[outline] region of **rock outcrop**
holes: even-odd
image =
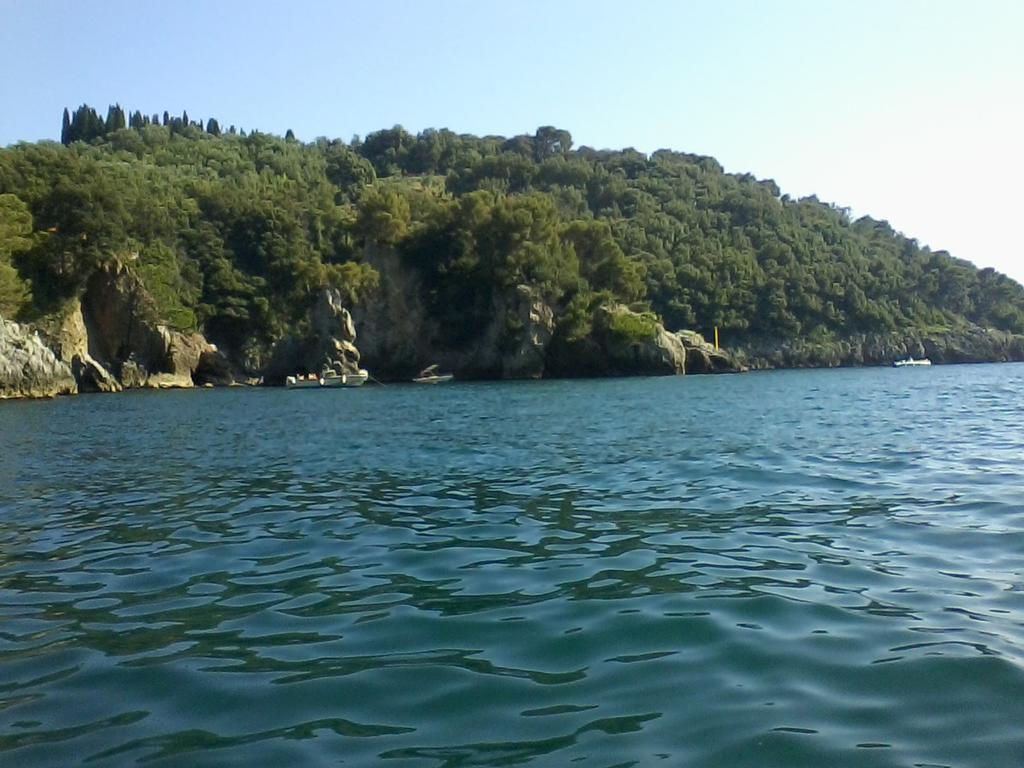
[[[360,368],[360,351],[355,347],[356,332],[355,325],[350,312],[344,305],[343,298],[339,290],[325,289],[319,294],[311,312],[312,326],[322,364],[340,373],[357,373]]]
[[[590,376],[664,375],[735,372],[753,368],[776,368],[887,365],[903,357],[929,358],[936,363],[1024,361],[1024,336],[969,326],[944,331],[854,335],[841,339],[756,339],[735,352],[716,348],[693,330],[668,331],[651,312],[638,312],[620,304],[604,304],[556,329],[555,314],[540,290],[524,284],[493,292],[488,298],[476,297],[477,325],[467,329],[459,307],[451,307],[452,326],[443,326],[444,309],[432,305],[418,272],[391,249],[367,249],[366,257],[382,276],[377,296],[350,313],[341,291],[323,290],[310,308],[304,334],[286,337],[272,347],[256,345],[232,358],[268,384],[278,384],[293,373],[317,373],[327,369],[350,374],[365,366],[381,377],[407,379],[431,363],[455,372],[460,378],[524,378]],[[31,329],[0,318],[0,397],[40,397],[73,392],[113,392],[132,387],[190,387],[196,384],[231,385],[235,378],[230,360],[199,333],[178,331],[161,324],[154,301],[127,261],[115,261],[93,274],[81,295]]]
[[[359,347],[363,364],[376,374],[391,378],[408,378],[428,364],[443,362],[437,359],[437,341],[440,336],[436,323],[428,317],[424,285],[417,271],[404,265],[399,254],[389,249],[369,247],[364,251],[364,261],[378,271],[381,282],[373,299],[354,309],[353,318],[359,332]],[[446,369],[450,368],[450,361],[444,360]]]
[[[79,392],[117,392],[122,390],[121,384],[112,373],[89,354],[89,339],[82,311],[81,302],[76,299],[69,302],[48,325],[55,330],[45,333],[46,339],[58,358],[69,364],[77,383]]]
[[[206,348],[201,352],[195,369],[192,374],[194,382],[198,385],[207,386],[230,386],[236,383],[235,376],[229,361],[224,354],[220,352],[214,344],[208,344]]]
[[[120,382],[104,367],[88,355],[76,355],[71,358],[71,369],[78,385],[79,392],[118,392],[122,390]]]
[[[225,357],[199,333],[173,330],[160,323],[154,302],[146,289],[125,263],[116,261],[93,274],[80,298],[70,300],[56,313],[40,322],[40,330],[46,343],[58,359],[67,365],[74,377],[79,392],[116,392],[126,388],[144,387],[161,388],[185,388],[204,383],[223,385],[232,383],[231,367]]]
[[[514,379],[541,378],[545,370],[546,351],[554,331],[554,315],[552,310],[535,289],[525,285],[518,285],[512,306],[506,309],[506,317],[513,320],[513,326],[508,335],[507,342],[501,354],[501,369],[503,378]]]
[[[680,375],[686,373],[686,352],[679,337],[670,333],[651,315],[634,312],[622,305],[606,305],[598,308],[595,314],[593,334],[601,349],[610,375]]]
[[[699,332],[687,330],[683,330],[675,332],[686,352],[686,372],[694,374],[708,374],[741,372],[746,370],[746,366],[731,353],[707,342]]]
[[[379,271],[380,283],[375,298],[353,310],[353,318],[359,333],[359,348],[364,366],[383,378],[408,379],[428,365],[437,364],[445,370],[455,371],[461,378],[539,378],[545,374],[546,351],[554,330],[554,313],[539,292],[525,284],[503,291],[497,291],[491,296],[485,320],[471,330],[471,337],[463,343],[453,340],[429,311],[427,292],[419,273],[392,250],[370,247],[364,254],[364,261]]]
[[[491,295],[491,306],[486,319],[469,342],[460,348],[452,348],[445,338],[433,338],[420,351],[417,366],[422,367],[430,363],[438,363],[443,369],[456,371],[459,377],[485,379],[540,379],[545,373],[547,347],[552,337],[554,326],[554,313],[536,289],[526,285],[519,285],[514,288]]]
[[[407,379],[429,364],[436,364],[461,378],[518,379],[551,376],[671,375],[687,372],[723,372],[743,369],[734,356],[707,345],[697,333],[670,333],[650,314],[635,313],[622,304],[597,307],[581,337],[570,340],[555,337],[555,311],[538,288],[522,284],[492,293],[485,313],[464,339],[455,339],[433,315],[426,288],[416,268],[404,262],[399,254],[389,249],[368,246],[362,258],[381,275],[376,297],[353,311],[364,366],[384,378]]]
[[[45,345],[38,333],[16,323],[0,318],[0,399],[25,397],[29,398],[52,397],[61,394],[72,394],[77,392],[77,385],[70,366],[57,358],[53,351]]]
[[[896,332],[884,334],[859,334],[834,340],[762,339],[748,342],[742,350],[752,368],[803,368],[890,365],[893,361],[907,357],[926,358],[937,364],[1024,361],[1024,336],[978,327],[965,327],[935,332]]]
[[[62,340],[58,342],[62,356],[71,351],[78,363],[73,365],[86,388],[112,392],[117,382],[121,387],[188,388],[197,383],[230,383],[230,367],[224,357],[199,333],[173,330],[159,322],[155,303],[143,284],[125,263],[116,261],[92,275],[77,309],[73,306],[63,326]]]
[[[360,368],[360,353],[355,344],[356,334],[354,321],[349,311],[344,305],[341,293],[335,289],[324,289],[318,296],[310,312],[310,326],[312,330],[308,336],[289,336],[282,339],[273,347],[270,360],[263,373],[265,383],[277,385],[283,383],[286,377],[298,373],[322,373],[326,368],[341,373],[356,373]]]
[[[681,375],[687,373],[720,373],[743,371],[746,367],[732,354],[708,344],[699,333],[688,331],[668,332],[653,314],[636,312],[623,305],[602,305],[594,312],[589,333],[570,342],[559,338],[549,351],[549,368],[554,375],[570,376]]]

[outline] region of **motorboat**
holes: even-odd
[[[293,389],[318,388],[321,386],[321,377],[314,374],[305,375],[300,374],[287,377],[285,383],[286,388]]]
[[[356,387],[361,386],[366,383],[369,377],[368,371],[364,369],[360,369],[355,373],[338,373],[335,371],[326,372],[322,377],[322,386],[329,387]]]
[[[902,367],[931,366],[932,362],[928,358],[916,359],[912,357],[910,357],[900,360],[894,361],[893,366],[896,367]]]
[[[336,370],[327,369],[319,376],[314,374],[287,376],[285,384],[288,389],[311,388],[318,388],[355,387],[362,386],[369,378],[368,370],[360,369],[355,373],[341,373]]]
[[[414,383],[423,384],[436,384],[449,382],[454,379],[454,375],[449,373],[439,373],[438,369],[439,365],[431,365],[421,371],[413,380]]]

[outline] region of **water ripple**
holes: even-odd
[[[742,377],[383,388],[341,393],[238,391],[152,393],[0,405],[0,763],[15,765],[355,765],[436,766],[561,765],[998,766],[1024,764],[1024,512],[1020,508],[1024,367],[1008,365],[932,369],[781,373]]]

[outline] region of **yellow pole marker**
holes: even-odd
[[[718,326],[715,326],[714,329],[715,347],[717,351],[719,348],[719,331]]]

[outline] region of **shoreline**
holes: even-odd
[[[174,385],[125,387],[119,390],[107,392],[100,391],[63,392],[47,395],[14,395],[0,394],[0,403],[22,401],[40,402],[94,395],[104,396],[131,393],[146,393],[221,390],[286,390],[285,385],[236,382],[231,384],[195,384],[191,386]],[[603,375],[557,376],[522,378],[479,377],[456,379],[453,384],[478,384],[574,381],[596,381],[634,379],[663,379],[730,375],[701,373],[668,375],[638,373],[619,375]],[[837,365],[812,365],[769,367],[754,367],[743,371],[729,372],[733,374],[755,374],[779,372],[873,370],[895,368],[890,364],[841,364]],[[956,362],[934,363],[930,368],[942,367],[1022,364],[1024,360],[974,360]],[[429,388],[405,379],[385,379],[362,385],[374,389],[393,386],[413,388],[424,390]]]

